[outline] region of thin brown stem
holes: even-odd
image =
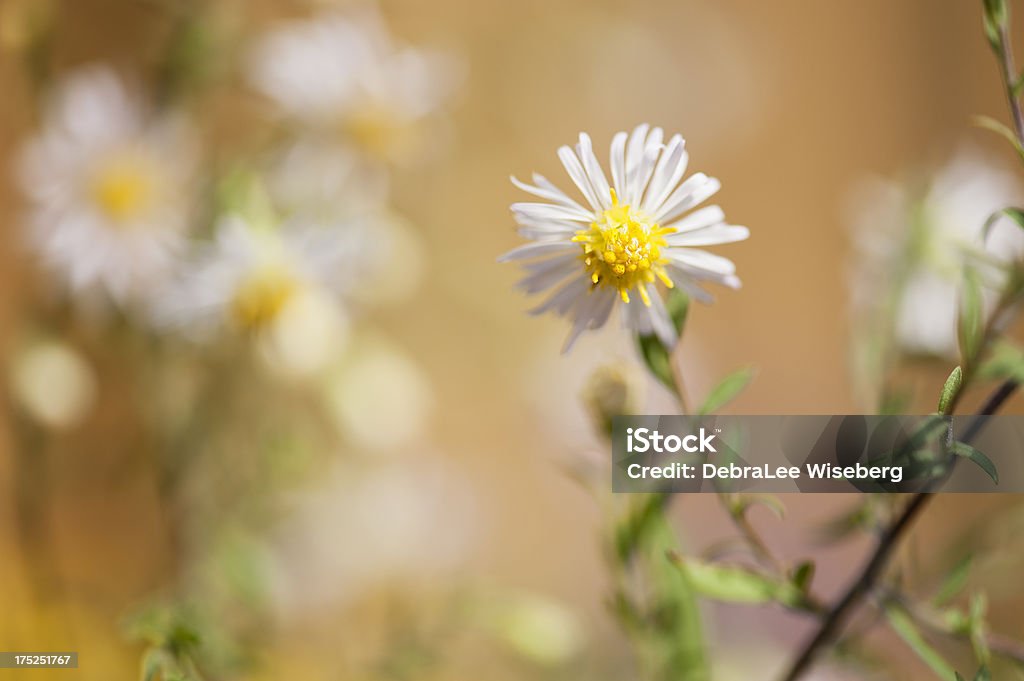
[[[794,681],[799,678],[810,668],[827,645],[834,640],[856,607],[875,587],[893,552],[914,521],[926,507],[935,494],[931,490],[915,494],[896,519],[882,534],[874,551],[857,577],[826,615],[814,635],[807,641],[783,678],[786,681]],[[1016,390],[1020,385],[1014,380],[1008,380],[1001,385],[987,401],[965,432],[961,441],[968,443],[981,431],[988,417],[995,413]]]

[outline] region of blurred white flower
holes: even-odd
[[[320,224],[293,219],[278,228],[254,226],[235,214],[222,219],[217,227],[214,242],[201,251],[184,269],[180,280],[161,301],[158,314],[160,323],[180,328],[184,333],[200,338],[225,329],[255,336],[273,365],[290,373],[307,374],[323,367],[343,347],[348,327],[346,296],[368,273],[377,250],[358,224]]]
[[[291,143],[273,165],[267,177],[267,187],[275,206],[298,219],[332,223],[359,223],[368,234],[372,233],[372,248],[375,255],[369,263],[380,275],[360,278],[351,292],[352,298],[364,305],[389,304],[402,301],[414,293],[421,280],[424,267],[422,237],[403,219],[394,213],[386,204],[387,175],[369,169],[343,148],[320,144],[312,138],[304,137]],[[391,263],[400,263],[401,267],[391,267]]]
[[[306,490],[296,498],[297,509],[291,519],[281,525],[276,546],[271,592],[277,611],[283,617],[294,617],[343,605],[371,591],[375,587],[431,583],[458,567],[467,556],[481,519],[472,487],[460,472],[422,451],[409,463],[384,466],[360,475],[349,463],[322,477],[320,489]],[[396,411],[394,419],[399,420],[404,416]]]
[[[306,136],[297,139],[287,146],[273,165],[267,177],[267,187],[275,205],[288,214],[299,214],[334,218],[373,219],[384,212],[388,189],[386,174],[367,169],[353,153],[341,147],[325,144],[314,138]]]
[[[119,304],[145,297],[169,275],[183,241],[191,208],[190,185],[196,158],[191,137],[180,119],[171,117],[154,118],[109,68],[91,67],[74,73],[59,84],[46,114],[43,131],[25,147],[18,166],[20,185],[31,202],[29,242],[77,294],[100,290]]]
[[[10,377],[12,394],[19,404],[36,420],[43,425],[54,428],[65,428],[78,424],[94,402],[96,390],[96,377],[91,367],[73,348],[61,342],[44,342],[33,345],[14,356]]]
[[[954,358],[957,354],[956,324],[960,283],[968,263],[977,269],[990,289],[997,289],[1005,279],[1002,267],[1024,257],[1024,231],[1007,219],[998,220],[986,241],[982,241],[982,227],[990,215],[1006,207],[1021,205],[1024,189],[1013,174],[1004,170],[973,149],[962,149],[935,177],[922,197],[894,182],[876,179],[862,184],[851,198],[850,223],[855,255],[851,276],[851,291],[854,314],[863,319],[887,305],[894,339],[905,352]]]
[[[329,12],[312,19],[291,22],[271,32],[257,44],[251,59],[250,78],[255,87],[275,102],[288,117],[310,129],[354,144],[364,152],[381,159],[400,160],[416,154],[429,138],[419,134],[418,125],[438,111],[451,94],[458,80],[458,67],[451,58],[434,52],[406,47],[393,40],[382,18],[375,10],[365,8],[346,13]]]
[[[542,176],[534,174],[534,186],[511,178],[515,186],[546,201],[512,204],[520,235],[533,241],[502,256],[501,261],[527,260],[527,275],[518,285],[530,294],[556,289],[532,314],[552,311],[573,321],[563,350],[567,352],[583,331],[603,327],[618,299],[623,303],[623,322],[630,330],[656,334],[671,347],[677,336],[657,286],[678,287],[696,299],[709,303],[711,297],[699,284],[709,281],[735,288],[741,286],[732,261],[695,247],[742,241],[749,236],[748,228],[727,224],[719,206],[707,206],[683,218],[684,214],[717,192],[721,183],[699,172],[681,182],[689,161],[682,136],[676,135],[663,145],[663,130],[642,124],[631,133],[621,132],[614,136],[610,150],[611,185],[596,158],[589,136],[581,132],[576,149],[563,145],[557,154],[587,203],[584,207]]]

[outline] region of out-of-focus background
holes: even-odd
[[[46,124],[46,90],[81,65],[107,63],[133,87],[146,93],[168,68],[199,71],[176,106],[192,120],[201,149],[197,177],[206,179],[260,157],[282,134],[271,104],[245,76],[252,45],[287,22],[352,11],[348,2],[1,1],[0,190],[0,328],[7,380],[0,457],[0,650],[79,650],[81,668],[52,678],[130,679],[147,647],[165,642],[168,621],[192,616],[225,640],[218,654],[226,678],[457,678],[470,672],[490,678],[625,678],[631,674],[628,649],[604,608],[608,582],[602,558],[602,479],[592,494],[578,478],[606,453],[579,398],[590,372],[610,362],[635,366],[630,340],[614,327],[583,338],[569,356],[559,355],[565,322],[525,315],[529,302],[512,288],[518,273],[495,258],[519,243],[507,206],[522,197],[507,179],[537,171],[565,187],[555,149],[589,131],[603,161],[612,134],[645,121],[686,136],[692,166],[723,181],[717,200],[733,223],[750,226],[751,240],[718,250],[736,262],[743,289],[718,291],[714,307],[694,307],[680,354],[688,391],[700,396],[736,366],[755,365],[758,378],[730,408],[733,413],[843,413],[874,408],[857,397],[850,304],[857,227],[872,208],[871,181],[914,187],[966,152],[998,169],[1013,167],[1008,148],[970,122],[978,112],[1005,119],[998,70],[982,34],[979,3],[943,2],[567,1],[384,0],[378,10],[397,40],[450,57],[454,85],[421,134],[436,143],[426,157],[387,167],[387,203],[403,234],[383,265],[385,281],[419,271],[392,302],[355,311],[329,387],[308,385],[232,364],[238,345],[180,338],[173,329],[134,331],[132,317],[78,303],[25,242],[32,207],[15,169],[20,151]],[[724,678],[755,678],[781,661],[807,630],[807,623],[769,609],[709,609],[709,634]],[[947,496],[936,503],[907,546],[923,584],[939,578],[961,548],[1005,541],[1011,530],[972,531],[994,508],[1015,519],[1014,500]],[[841,587],[868,545],[865,539],[824,548],[814,530],[855,500],[794,495],[785,522],[757,513],[753,521],[785,556],[814,555],[823,594]],[[216,409],[227,427],[205,426],[181,446],[184,474],[159,449],[147,405],[178,401],[172,409]],[[1008,576],[1024,557],[1011,542],[988,569],[993,627],[1021,637],[1020,592]],[[685,498],[674,509],[688,545],[704,547],[733,532],[712,498]],[[950,364],[921,361],[902,373],[916,393],[907,410],[929,412]],[[893,679],[921,672],[896,643],[879,637]],[[82,415],[48,426],[45,404],[81,393]],[[184,29],[203,63],[176,63],[166,55]],[[647,384],[642,409],[652,413],[672,406],[666,395]],[[225,397],[203,403],[195,385],[233,383]],[[37,11],[47,28],[45,46],[32,43]],[[42,426],[24,404],[43,403]]]

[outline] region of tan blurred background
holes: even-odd
[[[405,171],[394,179],[398,210],[410,216],[424,236],[428,274],[415,300],[379,315],[378,321],[425,369],[434,386],[429,438],[471,481],[481,530],[462,574],[471,580],[534,590],[566,603],[585,620],[590,643],[608,660],[625,650],[601,604],[606,584],[597,536],[600,517],[596,503],[563,469],[598,449],[577,398],[589,371],[610,359],[630,357],[629,344],[613,329],[583,339],[570,357],[558,356],[565,325],[559,319],[527,317],[528,302],[511,288],[518,272],[495,263],[496,256],[518,243],[507,205],[521,197],[506,178],[537,171],[562,184],[555,149],[586,129],[603,150],[614,132],[646,120],[687,137],[692,167],[722,179],[719,201],[731,221],[751,227],[751,240],[720,250],[736,261],[744,289],[717,292],[718,304],[693,311],[681,353],[690,392],[700,396],[730,369],[750,363],[759,367],[756,382],[730,409],[735,413],[840,413],[854,409],[847,359],[845,205],[852,185],[867,174],[897,176],[944,162],[966,138],[998,155],[1006,150],[969,122],[976,112],[1006,118],[995,63],[982,36],[979,3],[956,0],[821,2],[733,0],[543,1],[386,0],[381,8],[400,37],[460,54],[469,68],[453,110],[451,147],[430,169]],[[139,652],[121,640],[116,621],[125,609],[160,586],[167,558],[151,539],[159,522],[143,484],[108,485],[130,432],[104,447],[66,453],[73,471],[55,492],[55,557],[76,605],[57,617],[69,626],[34,647],[51,648],[71,639],[83,655],[83,670],[59,678],[130,678]],[[128,71],[149,62],[165,28],[155,10],[128,0],[78,0],[62,2],[57,62],[61,67],[107,59]],[[786,524],[758,515],[756,522],[789,556],[811,551],[824,561],[819,573],[822,590],[836,589],[867,545],[861,543],[827,551],[806,544],[806,529],[852,500],[794,496]],[[39,280],[33,264],[12,246],[21,204],[8,179],[0,183],[3,246],[0,257],[0,332],[6,342],[18,330],[19,310]],[[41,607],[29,598],[5,490],[0,505],[0,650],[30,644],[22,622]],[[793,619],[760,612],[751,617],[726,608],[712,626],[720,649],[738,643],[754,649],[790,649],[803,629]],[[0,63],[0,157],[6,161],[32,124],[19,65],[5,56]],[[948,497],[935,505],[915,540],[942,556],[962,528],[998,501]],[[697,546],[731,533],[711,499],[683,499],[678,505],[683,533]],[[246,32],[306,10],[302,3],[234,3]],[[236,102],[214,100],[209,134],[232,137]],[[1012,614],[1014,592],[1002,594],[992,620],[1023,636]],[[10,463],[10,436],[0,443],[0,486],[17,485]],[[914,378],[930,396],[937,393],[943,376],[929,371]],[[302,678],[343,678],[307,661]],[[669,404],[651,388],[650,410]],[[108,371],[116,392],[118,367]]]

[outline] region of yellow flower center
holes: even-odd
[[[594,286],[616,287],[624,303],[629,303],[629,290],[636,287],[645,305],[650,305],[650,299],[645,285],[659,279],[670,289],[674,285],[664,266],[668,261],[662,255],[662,249],[667,246],[665,234],[673,233],[674,229],[661,227],[627,205],[620,204],[614,188],[611,192],[612,207],[602,212],[596,221],[591,223],[589,228],[577,231],[572,240],[580,243],[583,249],[582,260]]]
[[[91,188],[92,197],[102,212],[113,221],[121,223],[127,222],[140,216],[152,205],[156,192],[155,169],[149,160],[134,153],[123,153],[109,158],[99,166],[92,179]]]
[[[384,104],[369,102],[347,115],[342,123],[342,133],[350,137],[370,155],[381,159],[392,160],[415,150],[415,131],[412,122],[403,117],[391,107]]]
[[[299,281],[283,266],[266,264],[256,268],[243,279],[235,291],[231,306],[231,312],[236,323],[243,329],[252,330],[264,328],[276,320],[282,311],[295,295],[299,288]]]

